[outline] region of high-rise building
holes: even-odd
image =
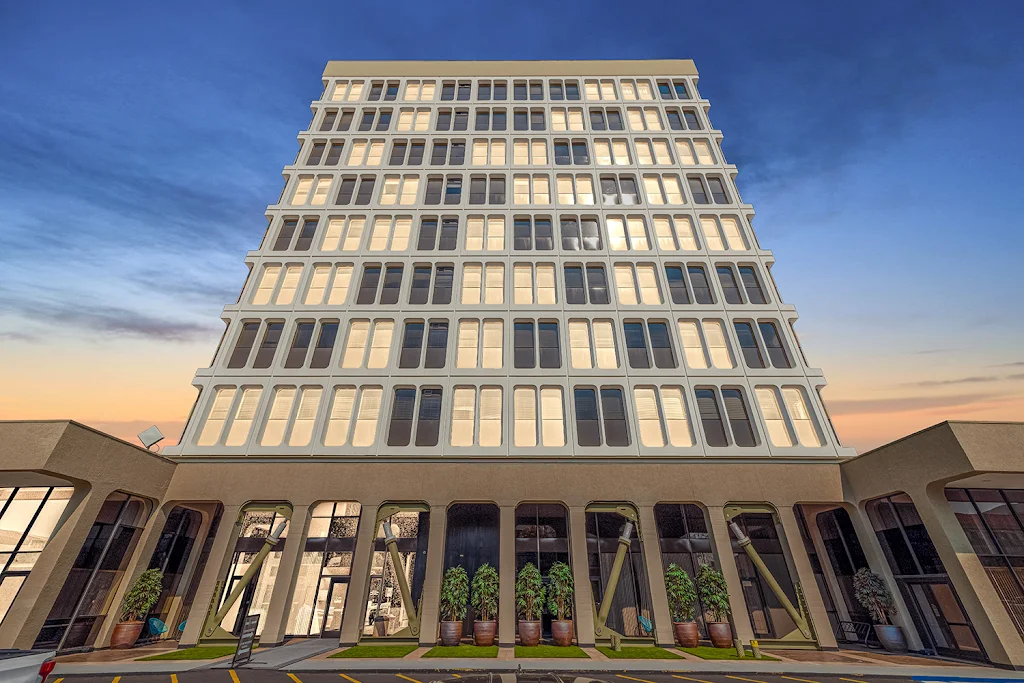
[[[262,643],[280,643],[286,636],[325,636],[346,644],[389,638],[433,644],[438,634],[440,584],[446,570],[461,565],[472,577],[485,562],[499,572],[498,643],[515,643],[514,574],[531,562],[545,574],[559,561],[570,567],[576,592],[573,610],[577,643],[672,643],[663,571],[674,562],[693,575],[703,563],[719,567],[729,588],[733,633],[744,641],[826,647],[864,636],[844,624],[869,621],[850,591],[852,570],[869,565],[887,578],[902,604],[919,604],[906,567],[886,565],[893,541],[877,499],[900,512],[901,528],[915,524],[898,489],[877,484],[878,470],[844,462],[856,454],[840,444],[822,401],[823,373],[808,364],[795,333],[796,309],[781,298],[770,273],[775,258],[754,236],[752,206],[742,200],[691,60],[649,61],[329,62],[277,202],[267,208],[264,240],[245,259],[250,271],[238,300],[224,309],[225,334],[210,366],[194,376],[199,395],[179,443],[156,458],[119,443],[109,446],[101,498],[55,482],[28,489],[84,517],[75,529],[94,550],[34,581],[39,586],[65,586],[38,605],[18,597],[35,573],[9,573],[0,590],[20,624],[0,623],[0,643],[74,649],[107,643],[125,580],[151,565],[166,572],[164,597],[153,611],[186,644],[236,633],[245,615],[259,614]],[[972,593],[939,644],[917,607],[902,622],[914,648],[1001,661],[992,634],[986,651],[964,611],[985,613]],[[33,469],[89,482],[87,475],[52,465]],[[866,513],[850,491],[876,491]],[[258,552],[277,530],[285,535],[263,558]],[[697,610],[702,635],[710,613]]]

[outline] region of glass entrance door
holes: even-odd
[[[913,606],[913,616],[919,631],[929,640],[937,653],[947,656],[984,660],[985,657],[975,633],[960,605],[959,601],[948,581],[926,581],[905,581],[905,590],[910,595]]]
[[[340,638],[340,631],[348,585],[348,577],[331,579],[325,610],[325,614],[321,637]]]

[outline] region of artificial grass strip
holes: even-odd
[[[596,649],[610,659],[682,659],[684,658],[668,649],[652,646],[622,647],[621,651],[616,651],[609,647],[599,645]]]
[[[474,645],[460,644],[461,645],[451,647],[443,646],[436,646],[424,654],[421,658],[496,658],[498,653],[498,646],[480,647]]]
[[[164,661],[187,660],[210,660],[232,655],[236,652],[236,646],[205,646],[200,647],[185,648],[147,657],[137,659],[136,661]]]
[[[576,646],[565,646],[545,645],[529,646],[515,645],[515,658],[519,659],[526,658],[589,658],[586,652]]]
[[[413,644],[411,645],[358,645],[334,654],[328,658],[402,658],[418,649],[418,645]]]
[[[687,653],[706,660],[741,660],[748,661],[755,660],[752,654],[746,654],[742,658],[737,655],[735,648],[719,648],[704,646],[693,648],[677,648],[680,650]],[[778,661],[777,659],[768,655],[762,654],[760,661]]]

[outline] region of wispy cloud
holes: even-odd
[[[168,316],[160,317],[121,307],[83,302],[70,303],[50,301],[46,302],[20,302],[5,305],[3,310],[15,313],[21,317],[45,325],[54,325],[57,321],[62,326],[76,327],[86,331],[107,335],[154,339],[172,342],[190,341],[199,338],[207,338],[217,330],[217,320],[201,323],[178,319]],[[29,339],[37,336],[30,332],[15,331],[6,333],[21,339]]]
[[[836,415],[849,415],[875,413],[890,413],[907,412],[930,409],[960,407],[1001,398],[1003,394],[991,393],[974,393],[943,396],[915,396],[888,398],[826,400],[830,412]]]
[[[984,383],[999,381],[1000,378],[995,376],[969,376],[969,377],[935,380],[926,380],[908,383],[907,382],[906,386],[932,387],[961,384]]]

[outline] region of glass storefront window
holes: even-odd
[[[385,545],[383,524],[378,527],[372,555],[369,594],[362,629],[362,635],[382,637],[392,635],[408,626],[408,618],[390,556]],[[419,604],[426,567],[426,558],[429,527],[429,511],[400,511],[388,518],[397,539],[400,565],[397,569],[405,574],[410,586],[411,597],[414,604]]]
[[[629,548],[612,601],[607,623],[609,628],[627,637],[649,637],[654,634],[647,627],[653,628],[653,616],[639,533],[635,530],[631,536]],[[610,572],[619,544],[618,540],[627,522],[626,518],[616,512],[588,511],[586,517],[588,560],[594,604],[599,607],[606,591]]]
[[[298,573],[286,631],[289,635],[304,636],[331,636],[339,634],[361,510],[359,503],[345,502],[326,502],[319,504],[313,509],[301,563]]]
[[[684,570],[694,580],[697,571],[702,564],[714,565],[714,561],[704,513],[699,506],[692,504],[658,503],[654,509],[662,560],[663,568],[667,569],[669,565],[674,563]],[[704,610],[699,601],[694,613],[701,632],[706,635]]]
[[[73,492],[71,487],[13,487],[0,489],[0,623],[2,623],[22,584],[35,564],[39,554],[44,548],[66,508]]]

